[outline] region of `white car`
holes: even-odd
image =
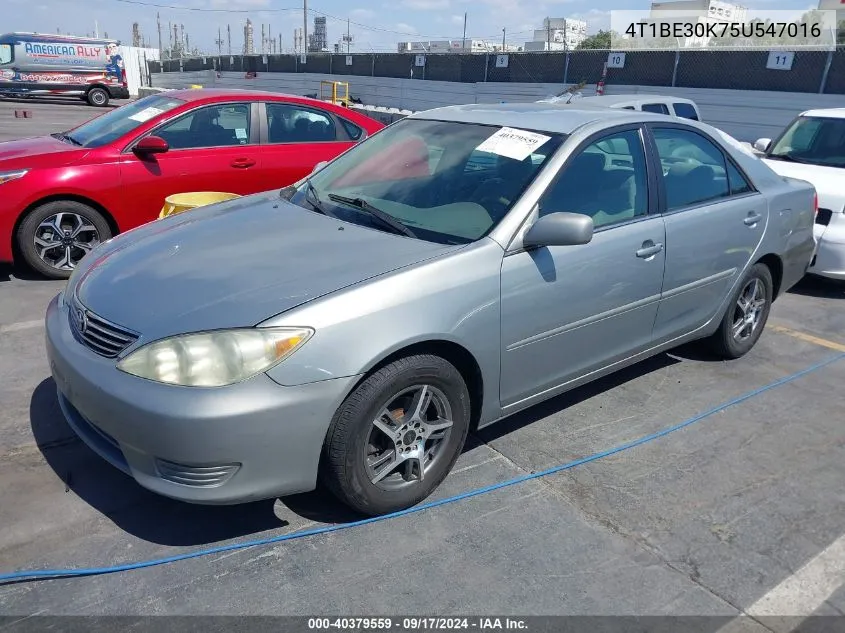
[[[780,175],[809,181],[817,190],[819,207],[814,230],[817,246],[808,273],[832,279],[845,280],[845,108],[811,110],[801,113],[776,140],[761,138],[754,143],[754,149],[760,152],[761,159]]]
[[[585,105],[594,104],[612,108],[627,109],[662,114],[700,121],[702,120],[699,109],[695,102],[689,99],[664,95],[644,94],[634,94],[632,95],[600,95],[584,97],[577,100],[579,105]]]

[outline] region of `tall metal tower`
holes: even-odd
[[[227,39],[228,53],[231,57],[232,53],[231,33],[231,29],[229,24],[227,24]]]
[[[139,22],[134,22],[132,25],[132,47],[142,47],[142,38],[140,30]]]
[[[157,22],[158,44],[159,54],[163,59],[162,41],[161,26],[160,15],[157,11],[156,20],[157,18]]]
[[[218,27],[218,37],[215,41],[216,44],[218,48],[218,55],[222,55],[222,46],[224,42],[222,38],[221,31],[220,27],[219,29]]]
[[[244,28],[244,42],[243,53],[246,55],[250,55],[254,54],[253,27],[251,20],[247,18]]]

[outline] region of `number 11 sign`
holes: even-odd
[[[791,70],[794,59],[794,52],[778,51],[770,51],[768,57],[766,69],[785,70]]]

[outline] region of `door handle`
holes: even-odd
[[[239,158],[232,161],[231,166],[235,168],[246,168],[256,165],[256,160],[249,158]]]
[[[642,248],[636,251],[636,257],[644,259],[648,259],[652,257],[663,250],[663,243],[658,243],[656,244],[650,240],[643,243]]]
[[[750,212],[744,220],[744,224],[750,227],[755,225],[762,219],[761,215],[755,212]]]

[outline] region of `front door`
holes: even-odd
[[[767,221],[768,207],[766,199],[756,191],[734,163],[709,139],[695,131],[684,128],[660,125],[652,128],[657,154],[662,165],[661,177],[665,200],[663,208],[666,228],[666,271],[661,302],[655,326],[655,340],[661,342],[689,333],[712,319],[727,293],[745,269],[761,241]]]
[[[587,245],[547,247],[509,254],[503,259],[501,283],[502,317],[502,363],[500,392],[502,407],[517,404],[649,347],[664,275],[664,219],[649,212],[656,209],[656,200],[649,197],[649,176],[641,129],[628,127],[591,140],[568,161],[540,202],[538,214],[566,211],[591,215],[596,233]]]
[[[177,193],[211,191],[245,195],[261,191],[258,134],[250,103],[227,103],[201,107],[164,124],[149,133],[167,140],[170,147],[168,152],[141,158],[128,151],[121,156],[121,183],[125,192],[126,204],[135,210],[136,225],[158,218],[167,196]]]

